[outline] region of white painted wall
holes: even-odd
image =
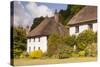
[[[96,32],[97,32],[98,26],[97,22],[96,24],[95,22],[93,25],[93,31]]]
[[[47,36],[41,36],[40,38],[40,42],[39,43],[39,38],[37,37],[36,37],[34,42],[34,37],[33,39],[32,37],[30,42],[29,39],[27,39],[27,52],[35,51],[34,50],[34,46],[36,51],[37,49],[38,51],[39,46],[40,48],[43,52],[46,52],[47,50]],[[28,49],[31,48],[31,50]]]
[[[78,33],[74,32],[76,31],[75,28],[76,30],[75,26],[69,28],[69,31],[70,35],[77,35],[83,31],[89,28],[88,25],[88,24],[84,25],[79,25],[79,32]],[[93,31],[96,32],[97,30],[97,23],[93,23]]]

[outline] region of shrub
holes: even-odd
[[[29,56],[28,52],[23,52],[24,56],[27,57]]]
[[[79,55],[80,57],[84,57],[85,55],[85,51],[79,51]]]
[[[60,49],[59,52],[59,59],[67,58],[71,57],[71,54],[73,50],[72,51],[73,48],[69,46],[65,45],[67,46],[62,46],[64,47]]]
[[[20,55],[20,58],[24,58],[25,57],[23,53]]]
[[[97,31],[94,35],[94,43],[97,43]]]
[[[88,45],[82,42],[78,43],[77,46],[78,50],[84,50],[86,47]]]
[[[46,51],[45,54],[44,52],[41,58],[42,59],[46,59],[51,57],[48,57],[48,53]]]
[[[72,57],[79,57],[79,54],[74,52],[72,52]]]
[[[18,49],[14,49],[13,53],[14,51],[13,56],[15,58],[20,58],[21,53],[22,55],[22,50]]]
[[[76,43],[76,36],[74,35],[70,36],[68,35],[64,37],[64,40],[65,44],[69,45],[67,46],[72,46],[73,47]]]
[[[78,49],[80,50],[84,50],[87,46],[88,44],[92,44],[94,41],[95,34],[92,30],[88,29],[90,30],[86,30],[82,32],[77,36],[77,41],[76,39]]]
[[[97,47],[96,43],[91,43],[93,44],[90,44],[86,47],[85,52],[86,52],[86,56],[91,56],[95,57],[97,54]]]
[[[59,59],[62,59],[71,57],[71,53],[69,52],[63,52],[65,53],[60,53],[59,55]]]
[[[31,51],[33,52],[29,53],[29,57],[31,58],[35,58],[33,59],[37,58],[41,58],[43,54],[44,53],[40,50],[34,50],[36,51]]]

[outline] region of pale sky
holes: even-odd
[[[50,16],[48,17],[54,16],[55,9],[56,10],[58,11],[62,9],[64,10],[67,9],[67,4],[61,4],[47,3],[32,2],[26,1],[14,1],[14,7],[13,5],[14,9],[14,13],[13,11],[14,15],[13,13],[14,19],[14,25],[24,25],[22,26],[32,25],[33,21],[33,19],[37,17],[44,16],[45,17],[46,16]]]

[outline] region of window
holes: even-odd
[[[33,49],[35,50],[35,45]]]
[[[29,53],[31,51],[31,47],[29,47]]]
[[[35,43],[35,39],[34,37],[34,41]]]
[[[38,50],[40,50],[40,47],[38,47]]]
[[[93,25],[92,24],[88,24],[89,29],[93,29]]]
[[[76,27],[75,31],[76,29],[75,33],[78,33],[79,31],[79,26],[76,26]]]
[[[40,36],[38,40],[40,43]]]

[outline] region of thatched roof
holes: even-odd
[[[90,21],[97,20],[97,7],[95,6],[87,6],[83,8],[74,16],[72,18],[68,23],[68,25],[72,25],[79,24]]]
[[[30,32],[28,33],[27,37],[33,37],[46,35],[46,36],[51,34],[52,33],[58,33],[62,35],[64,35],[66,31],[66,30],[62,24],[58,22],[55,21],[54,17],[48,18],[47,16],[37,27]]]

